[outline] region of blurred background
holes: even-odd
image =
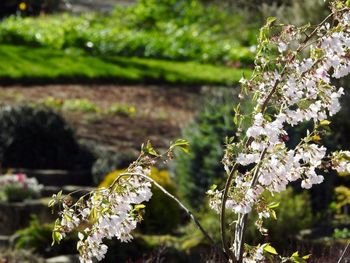
[[[194,210],[206,229],[219,242],[218,216],[209,210],[205,193],[212,184],[223,184],[224,175],[221,163],[225,136],[234,136],[233,107],[237,101],[238,81],[243,76],[248,77],[252,71],[258,32],[267,17],[274,16],[282,23],[305,24],[309,22],[315,24],[328,14],[327,1],[319,0],[216,0],[1,0],[0,5],[0,159],[2,176],[0,176],[0,263],[47,262],[53,263],[76,262],[75,235],[70,236],[62,245],[51,247],[52,223],[55,217],[47,207],[49,197],[63,188],[65,194],[80,188],[86,192],[95,187],[107,186],[136,158],[142,143],[150,139],[156,148],[166,149],[170,141],[181,137],[190,141],[190,155],[179,154],[175,161],[152,169],[152,177]],[[309,262],[335,262],[350,239],[350,176],[327,173],[324,183],[305,193],[296,183],[282,194],[267,198],[281,203],[276,212],[278,221],[268,220],[265,225],[270,229],[269,237],[261,237],[251,223],[247,239],[250,243],[271,242],[282,255],[290,255],[297,250],[305,254],[313,254]],[[214,258],[209,245],[201,234],[172,201],[155,189],[153,198],[148,205],[141,226],[135,233],[135,241],[129,245],[109,240],[110,249],[104,262],[202,262]],[[324,142],[330,150],[350,148],[350,97],[345,95],[342,111],[332,119],[329,130]],[[292,143],[299,139],[308,127],[307,123],[289,133]],[[344,80],[337,84],[347,88],[350,80]]]

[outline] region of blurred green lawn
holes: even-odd
[[[243,74],[248,76],[251,70],[231,68],[222,66],[203,64],[195,62],[179,62],[131,57],[107,56],[93,56],[85,54],[76,50],[56,50],[40,47],[0,45],[0,83],[7,84],[17,83],[34,84],[77,82],[98,82],[121,83],[144,83],[198,85],[206,84],[209,85],[231,85],[237,83]]]

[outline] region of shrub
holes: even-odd
[[[313,215],[311,202],[310,198],[309,193],[303,192],[299,194],[295,194],[290,186],[286,191],[280,193],[273,196],[268,197],[269,202],[276,202],[280,204],[276,209],[277,220],[271,218],[266,222],[266,226],[269,231],[269,239],[272,243],[277,244],[281,249],[285,249],[290,243],[290,240],[298,235],[301,230],[306,229],[312,227],[313,219]]]
[[[198,208],[202,203],[206,192],[209,186],[215,183],[220,183],[224,175],[223,167],[220,162],[223,157],[224,141],[225,135],[230,137],[234,135],[233,113],[232,103],[226,100],[224,96],[231,97],[226,95],[217,97],[208,103],[201,112],[199,112],[192,124],[183,130],[183,137],[190,142],[189,151],[189,155],[181,155],[176,158],[174,167],[175,169],[176,181],[178,185],[180,194],[186,202],[193,206]]]
[[[166,233],[173,232],[176,227],[179,223],[180,219],[180,210],[176,203],[165,195],[163,192],[156,187],[152,187],[153,196],[147,205],[147,208],[143,217],[144,219],[140,227],[142,232],[146,234],[161,234]],[[175,194],[176,188],[170,177],[168,172],[165,170],[159,170],[153,167],[151,170],[151,178],[153,179],[165,188],[169,192],[172,194]],[[100,185],[100,187],[107,187],[125,170],[117,170],[107,175]]]
[[[111,105],[110,107],[106,109],[106,113],[108,114],[115,115],[119,115],[128,117],[132,117],[135,116],[136,112],[136,108],[133,106],[122,104],[114,103],[116,104]]]
[[[250,64],[253,62],[253,55],[247,47],[256,43],[253,31],[257,32],[256,27],[251,23],[242,23],[244,16],[236,12],[234,16],[222,8],[212,5],[205,5],[197,0],[188,1],[184,0],[178,1],[168,0],[164,1],[152,0],[147,0],[138,2],[130,7],[121,7],[116,9],[113,15],[103,17],[96,14],[84,14],[77,16],[70,15],[50,16],[45,16],[34,18],[9,17],[0,23],[0,42],[9,43],[46,46],[58,49],[76,47],[94,54],[148,57],[177,60],[193,60],[205,62],[226,62],[239,61]]]
[[[334,239],[349,239],[350,237],[350,231],[349,229],[345,227],[346,228],[341,229],[335,228],[332,236],[333,236]]]
[[[92,169],[93,180],[96,185],[100,184],[104,181],[106,185],[111,182],[106,182],[107,178],[105,178],[107,174],[109,174],[113,171],[123,169],[121,168],[127,167],[130,163],[134,161],[136,157],[134,154],[125,152],[115,153],[110,151],[95,149],[96,153],[95,153],[98,157],[94,163]]]
[[[289,0],[287,1],[281,1],[281,3],[272,2],[268,3],[263,3],[259,6],[259,10],[261,13],[264,20],[268,17],[272,16],[277,17],[279,22],[288,23],[292,22],[296,25],[301,25],[309,23],[313,24],[317,24],[317,22],[322,20],[323,17],[327,15],[328,11],[328,5],[326,1],[320,0]]]
[[[266,197],[269,202],[276,202],[280,204],[276,209],[277,220],[271,218],[265,220],[264,226],[269,230],[268,235],[263,237],[258,233],[254,223],[257,218],[255,212],[249,219],[252,223],[247,225],[247,242],[254,244],[262,243],[267,241],[277,245],[282,251],[290,248],[291,244],[291,240],[297,236],[301,230],[311,228],[313,219],[310,199],[308,193],[304,192],[300,194],[295,194],[292,188],[288,188],[287,191],[271,196]],[[200,212],[199,217],[203,226],[214,239],[216,242],[220,242],[220,224],[218,219],[218,215],[211,210],[204,209]],[[195,245],[202,244],[207,241],[191,222],[181,230],[184,232],[184,244],[190,244],[190,241],[196,240]],[[235,219],[231,213],[230,216],[230,222],[234,221]]]
[[[64,110],[73,111],[87,112],[91,112],[96,113],[101,111],[101,109],[95,104],[89,100],[87,99],[73,99],[69,100],[65,100],[62,106],[63,111]]]
[[[33,169],[90,169],[94,158],[90,153],[79,145],[76,140],[73,131],[61,116],[48,109],[25,106],[10,106],[0,108],[0,159],[2,162],[2,166],[8,168],[13,167]]]
[[[36,216],[33,216],[28,227],[22,229],[17,231],[16,234],[18,237],[15,241],[15,248],[19,250],[28,250],[41,255],[48,256],[54,256],[62,254],[71,254],[76,253],[75,242],[78,241],[74,238],[74,233],[68,235],[64,242],[59,246],[55,247],[51,246],[52,240],[52,236],[53,224],[46,223],[44,224],[41,223]]]

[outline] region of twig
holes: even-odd
[[[246,228],[246,224],[248,219],[248,214],[245,214],[240,217],[236,226],[235,233],[236,231],[235,238],[235,246],[234,244],[235,252],[235,256],[237,260],[237,262],[242,262],[243,258],[244,233]],[[259,175],[260,168],[263,160],[267,152],[267,148],[265,148],[261,154],[258,165],[257,165],[250,185],[250,189],[254,187],[256,185]]]
[[[180,200],[170,193],[162,186],[154,180],[148,176],[140,173],[124,173],[120,175],[119,175],[115,181],[114,180],[114,185],[118,182],[121,177],[128,176],[138,176],[143,178],[151,182],[152,183],[166,195],[176,202],[186,213],[195,224],[197,227],[202,233],[208,241],[209,241],[216,251],[226,258],[228,258],[227,257],[221,249],[220,249],[212,238],[202,226],[198,220],[194,215]]]
[[[347,250],[350,244],[350,241],[345,248],[341,256],[337,262],[338,263],[340,263],[343,258],[344,257]]]

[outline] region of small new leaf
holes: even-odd
[[[212,184],[214,185],[211,185],[210,190],[215,191],[216,190],[218,186],[216,184]]]
[[[293,253],[291,257],[299,257],[299,252],[297,251]]]
[[[268,208],[273,209],[273,208],[277,208],[280,204],[279,202],[273,202],[269,204],[268,203]]]
[[[317,143],[321,141],[321,137],[319,135],[315,135],[311,137],[311,141]]]
[[[52,247],[55,243],[59,244],[62,239],[62,235],[58,232],[57,231],[53,231],[52,234],[52,240],[53,240],[51,245]]]
[[[276,17],[268,17],[267,20],[266,24],[267,26],[271,26],[277,19]]]
[[[271,254],[278,255],[278,254],[275,248],[268,244],[267,245],[263,247],[263,250]]]
[[[137,211],[144,209],[146,206],[142,204],[139,204],[134,206],[134,210]]]
[[[149,142],[148,140],[146,145],[142,144],[141,149],[143,153],[154,156],[158,157],[159,155],[154,149],[150,141]]]
[[[50,201],[48,203],[48,207],[52,207],[56,204],[56,200],[54,199],[50,199]]]
[[[181,139],[177,139],[175,142],[171,143],[170,148],[170,150],[177,148],[177,147],[181,149],[183,152],[188,153],[189,153],[189,142],[187,140]]]
[[[322,120],[321,122],[320,120],[320,125],[323,126],[329,126],[331,122],[327,120]]]
[[[306,260],[310,258],[311,254],[300,257],[299,253],[298,252],[297,250],[296,253],[295,251],[289,259],[291,261],[295,263],[304,263],[308,262]]]
[[[274,218],[276,220],[277,220],[277,216],[275,211],[273,210],[271,210],[270,213],[273,219]]]

